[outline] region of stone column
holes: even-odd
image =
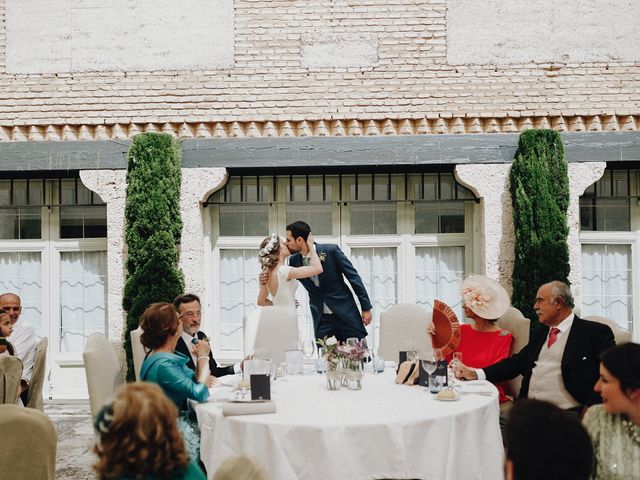
[[[107,212],[107,264],[108,272],[107,276],[108,286],[107,306],[108,316],[108,337],[113,345],[122,351],[122,342],[125,320],[125,315],[122,306],[122,299],[125,276],[125,268],[124,261],[126,253],[126,248],[124,238],[124,215],[126,195],[126,170],[86,170],[80,172],[80,178],[85,186],[90,190],[98,194],[106,204]]]
[[[206,200],[212,192],[222,187],[227,182],[227,172],[225,168],[183,168],[180,204],[181,214],[183,225],[179,265],[185,276],[185,292],[194,293],[202,297],[205,292],[205,283],[206,261],[205,248],[211,248],[209,244],[205,245],[204,226],[204,211],[202,203]]]
[[[514,236],[512,207],[509,189],[509,175],[511,164],[464,164],[456,166],[455,175],[458,181],[473,192],[482,202],[480,233],[481,242],[480,249],[480,260],[484,268],[484,274],[488,277],[499,281],[510,293],[511,289],[511,280],[514,261]]]
[[[587,188],[601,178],[604,173],[606,166],[606,162],[589,162],[581,163],[573,162],[568,165],[569,186],[570,194],[569,204],[567,214],[567,221],[569,229],[568,238],[570,270],[569,279],[576,306],[579,308],[581,304],[581,246],[579,237],[580,231],[580,223],[579,198]]]

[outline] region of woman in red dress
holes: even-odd
[[[454,353],[446,358],[448,362],[457,357],[456,353],[462,354],[460,360],[465,366],[475,368],[484,368],[510,356],[514,337],[507,331],[502,329],[497,325],[497,321],[507,310],[510,305],[510,299],[505,289],[497,282],[481,275],[470,275],[462,283],[461,294],[463,301],[463,308],[465,316],[473,322],[469,324],[460,324],[461,336],[460,342]],[[500,405],[505,404],[510,400],[501,385],[495,385],[498,389]],[[436,327],[432,323],[427,330],[433,335]]]

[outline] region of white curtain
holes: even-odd
[[[621,328],[631,331],[632,327],[632,286],[631,264],[632,254],[630,245],[592,244],[582,244],[582,305],[581,312],[582,316],[596,315],[605,317],[617,323]]]
[[[86,338],[91,334],[96,332],[106,334],[107,316],[107,258],[105,250],[91,252],[62,252],[60,266],[60,352],[80,352],[84,350]]]
[[[367,248],[351,248],[351,259],[361,278],[369,295],[373,308],[373,320],[367,329],[369,333],[368,343],[370,347],[377,347],[379,343],[379,313],[398,303],[397,302],[397,251],[395,247],[371,247]]]
[[[20,319],[34,327],[39,335],[45,335],[43,321],[43,310],[42,306],[43,296],[42,261],[40,252],[9,252],[0,254],[0,292],[10,292],[18,294],[21,298],[23,310]]]
[[[460,286],[465,271],[464,258],[464,247],[456,246],[452,247],[415,247],[416,278],[415,282],[416,296],[416,303],[423,306],[430,312],[433,308],[433,300],[437,299],[445,303],[453,309],[461,322],[463,321],[462,303],[460,293]]]
[[[243,317],[256,308],[256,304],[259,288],[258,277],[260,269],[257,257],[257,250],[233,249],[220,249],[220,330],[221,335],[219,348],[224,351],[243,351]]]

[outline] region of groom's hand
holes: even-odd
[[[269,273],[268,271],[264,271],[260,273],[259,277],[259,281],[261,285],[263,285],[267,283],[269,277]]]
[[[371,323],[372,319],[372,315],[370,310],[368,311],[362,311],[362,321],[365,326],[367,326]]]

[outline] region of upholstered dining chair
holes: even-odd
[[[123,373],[121,367],[114,351],[106,337],[99,333],[93,333],[88,338],[83,356],[90,402],[90,408],[93,418],[95,418],[100,409],[109,399],[113,394],[116,388],[123,383]]]
[[[5,479],[36,480],[54,480],[55,476],[56,446],[56,432],[52,421],[43,413],[35,409],[25,408],[15,405],[0,405],[0,437],[3,441],[0,450],[0,478]]]
[[[432,347],[429,335],[427,333],[427,328],[431,321],[432,314],[423,307],[419,305],[406,303],[399,303],[380,313],[379,344],[378,355],[383,357],[387,360],[398,361],[399,357],[399,352],[406,349],[406,342],[409,341],[415,342],[419,351],[430,351]]]
[[[0,359],[0,404],[15,404],[18,398],[19,393],[20,381],[23,369],[23,364],[21,360],[14,356],[6,356],[1,358]]]
[[[584,319],[604,324],[610,327],[614,335],[616,345],[619,345],[623,343],[627,343],[631,341],[632,337],[630,332],[622,328],[615,322],[607,318],[600,316],[585,316]]]
[[[27,407],[37,409],[43,412],[43,400],[42,393],[46,370],[46,356],[48,344],[48,337],[44,337],[36,344],[35,357],[30,385],[28,393]]]
[[[530,320],[525,317],[517,308],[510,306],[502,317],[498,319],[497,323],[499,327],[511,333],[513,338],[512,354],[518,353],[522,348],[528,344],[530,332]],[[515,398],[518,396],[522,381],[522,375],[504,383],[506,394]]]
[[[138,327],[138,328],[130,332],[130,336],[135,377],[136,381],[140,380],[141,367],[145,357],[145,351],[141,341],[142,328]]]
[[[269,354],[274,365],[277,366],[285,361],[285,352],[291,345],[299,343],[298,324],[297,317],[295,311],[280,307],[270,306],[259,309],[254,345],[252,350],[244,350],[246,354],[251,352],[256,349],[265,349]]]

